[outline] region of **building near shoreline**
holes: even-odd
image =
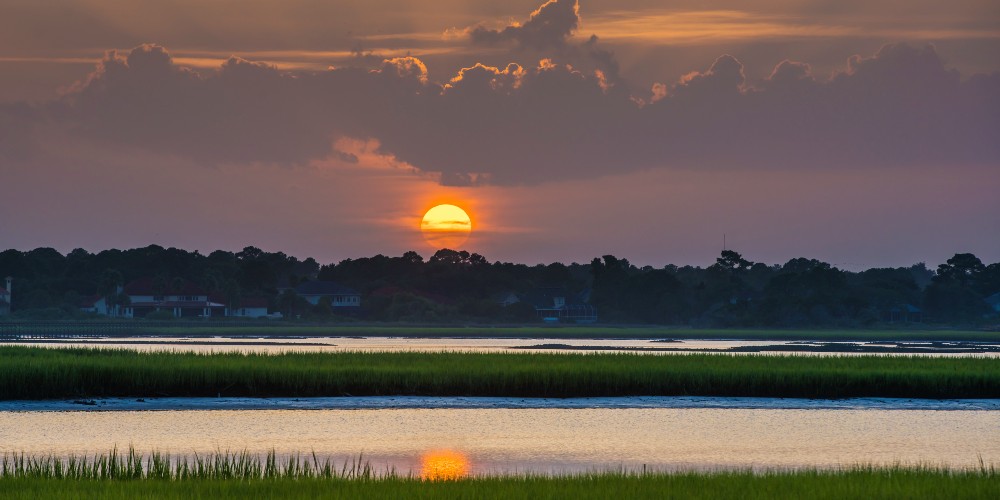
[[[178,278],[168,285],[162,280],[147,277],[133,281],[120,288],[116,296],[110,297],[95,296],[86,300],[79,308],[83,311],[112,317],[129,318],[141,318],[157,312],[165,312],[176,318],[240,317],[247,318],[260,318],[268,316],[268,304],[266,299],[256,298],[241,298],[230,307],[223,297],[212,294],[189,280]]]
[[[268,300],[265,298],[241,298],[239,302],[231,309],[227,307],[225,311],[225,316],[230,317],[257,318],[268,317]],[[226,302],[221,297],[209,296],[213,301]]]
[[[585,291],[579,294],[571,294],[563,287],[547,287],[545,288],[536,288],[520,297],[521,301],[531,304],[535,309],[537,315],[542,321],[547,322],[593,323],[597,321],[597,308],[588,302],[589,291]]]
[[[355,312],[360,310],[361,302],[361,294],[353,289],[331,281],[306,281],[294,288],[296,294],[304,299],[313,305],[318,305],[323,298],[329,298],[331,306],[335,312],[342,313]]]

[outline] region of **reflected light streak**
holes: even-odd
[[[446,450],[434,450],[424,453],[421,457],[420,477],[425,480],[435,481],[444,480],[455,480],[468,476],[470,471],[470,461],[466,455],[458,451],[444,449]]]

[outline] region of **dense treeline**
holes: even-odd
[[[921,263],[908,267],[871,269],[860,272],[845,271],[814,259],[796,258],[778,266],[751,262],[735,251],[724,251],[713,265],[704,268],[691,266],[639,267],[609,254],[586,264],[528,265],[490,261],[478,254],[444,249],[426,259],[412,250],[398,257],[377,256],[321,265],[312,258],[301,260],[280,252],[266,252],[251,246],[238,252],[216,251],[207,255],[154,245],[142,248],[91,253],[79,248],[64,255],[51,248],[0,251],[0,277],[13,276],[12,319],[80,317],[79,304],[90,296],[112,294],[118,285],[149,276],[167,284],[182,277],[221,297],[267,297],[271,310],[310,320],[334,319],[329,305],[311,306],[289,289],[307,280],[337,281],[362,293],[362,319],[373,321],[435,322],[464,321],[517,323],[537,320],[532,306],[525,302],[502,306],[499,297],[550,287],[564,288],[571,300],[587,301],[597,307],[601,322],[668,324],[725,327],[867,326],[881,322],[912,321],[952,325],[996,324],[997,312],[986,299],[1000,291],[1000,262],[987,265],[972,254],[957,254],[933,271]]]

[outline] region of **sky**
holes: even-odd
[[[850,270],[926,263],[933,267],[959,252],[973,252],[988,263],[1000,261],[1000,11],[992,1],[867,0],[665,1],[641,0],[462,1],[370,0],[162,0],[0,0],[0,248],[108,249],[156,244],[206,252],[251,246],[329,262],[378,254],[434,253],[419,231],[422,213],[441,202],[462,206],[472,218],[473,233],[463,247],[495,260],[529,263],[586,262],[610,253],[639,265],[710,265],[725,245],[753,261],[779,264],[796,257],[816,258]]]

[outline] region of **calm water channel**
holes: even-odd
[[[624,352],[653,355],[681,354],[693,352],[719,352],[737,354],[752,354],[756,353],[811,356],[883,354],[892,355],[1000,357],[1000,346],[988,343],[956,342],[944,347],[924,342],[895,343],[766,341],[726,340],[680,340],[662,341],[646,339],[554,339],[359,337],[256,338],[234,337],[183,338],[179,337],[134,337],[130,338],[100,338],[65,341],[61,340],[39,340],[27,342],[0,342],[0,345],[23,345],[49,347],[121,348],[145,351],[250,352],[278,353],[291,351],[310,352],[373,351],[435,352],[448,351],[477,352],[570,352],[575,353]],[[871,352],[858,352],[857,349],[875,349]],[[950,350],[963,350],[967,352],[947,352]]]
[[[133,446],[142,453],[158,451],[187,456],[221,451],[316,455],[343,463],[361,459],[380,469],[422,475],[434,463],[470,474],[517,472],[562,473],[614,469],[693,470],[743,468],[843,467],[858,464],[925,464],[957,468],[978,467],[980,461],[1000,465],[1000,411],[997,400],[973,402],[872,401],[746,400],[711,398],[692,402],[681,398],[605,398],[618,401],[591,402],[577,400],[468,402],[471,398],[445,398],[431,402],[400,398],[328,398],[337,402],[293,400],[104,400],[82,412],[74,402],[0,402],[0,452],[63,456],[100,453]],[[586,339],[338,338],[163,338],[93,339],[69,342],[24,343],[49,347],[110,347],[143,350],[276,352],[299,351],[632,352],[646,354],[668,354],[737,348],[762,348],[762,352],[792,355],[851,355],[864,353],[796,350],[801,343],[774,341],[695,340],[673,341]],[[961,356],[999,356],[998,352],[929,352],[900,355]]]
[[[557,473],[615,469],[700,470],[726,468],[767,468],[836,467],[858,464],[930,464],[957,468],[978,467],[980,457],[987,463],[1000,464],[1000,410],[871,409],[664,408],[413,408],[391,409],[114,411],[0,411],[0,452],[61,455],[92,453],[133,446],[145,453],[155,450],[181,455],[202,454],[226,450],[264,453],[272,449],[283,455],[300,452],[344,462],[362,457],[374,466],[418,474],[428,461],[445,460],[459,464],[469,474],[524,471]]]

